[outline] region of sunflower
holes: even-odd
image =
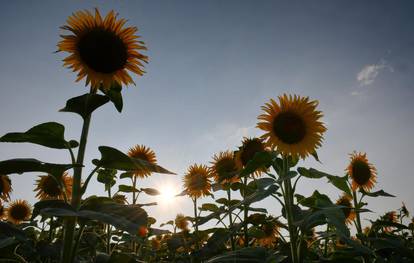
[[[235,159],[237,167],[240,169],[244,168],[250,160],[252,160],[256,154],[257,153],[266,151],[266,146],[262,139],[258,138],[244,138],[242,142],[242,144],[239,148],[235,153]],[[267,171],[267,169],[263,167],[264,168],[260,168],[253,173],[253,175],[258,176],[263,172]]]
[[[67,25],[60,27],[64,30],[70,31],[70,34],[60,36],[63,38],[57,45],[59,51],[64,51],[71,54],[63,60],[65,66],[77,73],[77,81],[86,77],[86,85],[91,84],[92,89],[97,90],[101,85],[106,91],[115,83],[129,85],[127,84],[134,83],[127,70],[139,75],[145,74],[142,62],[148,63],[148,57],[139,52],[146,49],[144,42],[136,40],[140,37],[135,34],[138,30],[136,27],[124,27],[126,19],[117,19],[117,15],[112,9],[103,20],[97,8],[94,16],[89,10],[78,11],[71,15],[67,20]]]
[[[0,175],[0,199],[1,199],[7,202],[10,198],[10,193],[12,190],[11,186],[11,182],[10,178],[6,175]]]
[[[6,210],[2,204],[1,203],[0,201],[0,220],[3,220],[5,216],[6,212]]]
[[[397,213],[395,211],[391,211],[386,213],[384,214],[386,215],[382,216],[382,220],[389,223],[398,223],[397,217]],[[386,226],[385,228],[384,226],[384,231],[387,232],[392,232],[390,231],[394,228],[391,226]]]
[[[42,200],[58,199],[63,200],[66,193],[66,197],[71,198],[72,194],[72,188],[73,178],[64,172],[59,182],[57,178],[49,174],[40,176],[38,180],[36,180],[37,187],[35,189],[37,192],[36,197]]]
[[[343,194],[337,201],[336,204],[340,206],[344,206],[340,209],[343,213],[345,218],[345,222],[348,224],[351,224],[353,220],[354,220],[356,215],[351,203],[351,196],[350,198],[347,194]]]
[[[221,152],[213,156],[213,161],[211,162],[212,166],[209,168],[212,174],[215,182],[223,184],[229,183],[233,183],[239,181],[239,177],[237,175],[239,169],[234,157],[234,153],[230,151]]]
[[[175,218],[174,222],[177,228],[183,231],[189,230],[188,229],[189,222],[188,219],[182,214],[177,214],[176,218]]]
[[[257,127],[266,132],[262,137],[271,149],[275,149],[284,155],[298,156],[304,159],[310,154],[314,153],[318,147],[320,147],[323,139],[322,135],[327,129],[319,119],[323,116],[321,111],[316,110],[318,103],[316,100],[312,101],[307,97],[302,97],[295,95],[284,95],[279,97],[279,104],[272,99],[262,107],[264,114],[259,115]]]
[[[352,179],[352,189],[355,190],[361,188],[367,192],[371,190],[376,182],[376,176],[377,172],[375,167],[370,163],[369,163],[365,153],[358,153],[354,151],[351,155],[351,160],[349,165],[346,170]]]
[[[26,221],[30,219],[31,213],[31,207],[29,203],[25,200],[17,200],[11,203],[10,203],[7,209],[7,220],[15,224],[19,224],[23,221]]]
[[[200,165],[194,164],[189,167],[187,172],[184,177],[184,186],[187,193],[191,198],[198,198],[204,196],[206,196],[210,194],[211,183],[210,179],[211,173],[206,165]]]
[[[129,150],[128,155],[129,157],[143,160],[151,164],[156,164],[156,156],[153,150],[150,149],[150,148],[143,145],[136,145]],[[151,171],[148,170],[148,169],[142,168],[134,171],[134,175],[141,178],[144,178],[151,175]]]
[[[127,200],[126,196],[121,194],[114,194],[116,195],[112,196],[112,200],[119,204],[123,204],[124,205],[128,203]]]
[[[264,236],[257,239],[258,244],[261,246],[265,247],[269,247],[277,241],[279,236],[279,225],[277,221],[275,220],[271,220],[273,221],[268,221],[264,223],[261,227],[262,232],[263,230]]]

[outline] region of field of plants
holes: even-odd
[[[217,153],[203,164],[195,163],[189,166],[182,180],[184,191],[178,195],[191,199],[195,213],[188,215],[178,214],[168,222],[160,222],[145,210],[157,203],[140,203],[140,195],[158,196],[160,192],[155,188],[141,188],[140,183],[154,173],[174,174],[158,163],[155,152],[148,145],[134,145],[125,153],[111,146],[99,146],[101,158],[92,160],[93,168],[90,172],[85,169],[85,152],[89,135],[94,136],[100,132],[89,129],[95,109],[112,102],[115,111],[122,112],[124,87],[134,82],[129,74],[143,75],[148,58],[145,54],[146,47],[135,26],[126,26],[127,20],[118,17],[113,10],[104,17],[97,9],[74,12],[61,29],[66,32],[57,44],[58,54],[66,54],[63,65],[76,73],[77,81],[85,79],[89,92],[69,99],[60,111],[76,114],[84,121],[79,140],[65,138],[65,127],[56,121],[38,124],[27,130],[8,133],[0,137],[1,143],[30,143],[68,152],[69,160],[64,164],[51,163],[46,160],[19,158],[0,161],[0,262],[100,262],[104,263],[149,262],[268,262],[414,262],[414,221],[405,205],[370,221],[369,226],[362,228],[365,213],[370,211],[369,201],[375,198],[391,198],[395,196],[376,188],[377,170],[365,152],[353,152],[342,158],[349,158],[349,164],[341,175],[334,175],[309,167],[299,166],[307,157],[319,161],[317,151],[322,147],[326,128],[317,100],[294,94],[282,94],[263,103],[262,109],[258,109],[257,126],[262,136],[244,138],[237,149],[227,149]],[[13,178],[27,172],[37,172],[41,174],[36,181],[34,190],[38,202],[31,204],[25,200],[11,200],[10,193],[20,189],[13,182]],[[338,200],[331,200],[324,192],[315,191],[308,197],[296,191],[298,183],[307,180],[320,180],[321,184],[331,183],[337,190]],[[271,215],[265,207],[252,206],[265,199],[272,199],[275,206],[283,207],[278,215]],[[100,184],[107,196],[85,196],[89,184]],[[224,196],[209,203],[203,202],[203,198],[217,192]]]

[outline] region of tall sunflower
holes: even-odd
[[[58,51],[64,51],[71,54],[64,59],[64,65],[76,72],[78,77],[76,82],[86,77],[86,85],[90,84],[95,91],[102,85],[104,89],[108,90],[114,82],[127,85],[134,82],[128,72],[129,71],[142,76],[145,73],[143,69],[143,62],[148,63],[148,57],[139,52],[146,49],[144,42],[136,40],[140,37],[135,33],[139,30],[135,27],[124,27],[126,19],[117,19],[117,15],[113,10],[108,13],[104,19],[97,8],[94,15],[89,10],[77,11],[67,18],[67,25],[62,26],[61,28],[70,32],[70,34],[60,36],[63,38],[58,44]]]
[[[211,183],[210,179],[211,175],[209,170],[206,165],[200,165],[194,164],[189,167],[187,172],[184,177],[184,186],[187,193],[191,198],[198,198],[204,196],[210,195]]]
[[[177,228],[183,231],[189,230],[188,229],[189,222],[187,218],[187,217],[182,214],[177,214],[175,219],[174,222]]]
[[[270,221],[266,221],[261,227],[262,232],[263,230],[264,236],[262,237],[257,239],[258,244],[261,246],[266,247],[270,247],[278,240],[279,234],[279,222],[276,221],[278,220],[272,220]]]
[[[337,201],[336,204],[340,206],[344,206],[341,209],[343,213],[345,218],[345,222],[348,224],[351,224],[353,220],[354,220],[356,215],[354,210],[353,209],[351,201],[351,196],[350,198],[347,194],[343,194]]]
[[[0,175],[0,199],[1,199],[7,202],[10,198],[10,192],[12,191],[11,182],[10,178],[6,175]]]
[[[63,200],[66,193],[66,197],[71,198],[72,194],[72,190],[73,178],[64,172],[61,178],[60,182],[53,176],[49,174],[40,176],[38,180],[36,180],[36,186],[35,191],[37,191],[36,197],[42,200],[58,199]]]
[[[289,95],[285,94],[279,97],[279,103],[272,99],[262,107],[264,114],[259,115],[257,127],[266,132],[262,137],[270,148],[276,150],[285,155],[298,156],[304,159],[310,154],[314,153],[319,146],[320,148],[323,138],[323,134],[327,129],[320,120],[323,115],[321,111],[316,110],[318,103],[316,100],[312,101],[307,97],[302,97],[295,95]]]
[[[239,169],[234,157],[234,153],[230,151],[224,151],[214,155],[213,158],[210,169],[215,182],[223,184],[229,183],[233,183],[239,181],[238,173],[240,169]]]
[[[242,144],[239,148],[235,153],[235,159],[237,167],[240,169],[244,168],[250,160],[252,160],[256,154],[257,153],[266,151],[266,146],[262,139],[258,138],[244,138],[242,142]],[[264,172],[268,169],[265,168],[260,168],[254,172],[253,175],[258,176],[263,172]]]
[[[136,145],[129,150],[128,155],[129,157],[143,160],[149,163],[154,164],[157,162],[155,152],[148,147],[147,147],[143,145]],[[134,171],[134,175],[141,178],[144,178],[151,175],[151,171],[150,171],[146,169],[142,168]]]
[[[351,155],[350,153],[351,160],[346,170],[349,175],[352,179],[352,189],[355,190],[361,188],[368,192],[371,190],[376,182],[376,176],[377,172],[375,167],[370,163],[369,163],[365,153],[358,153],[354,151]]]
[[[7,209],[7,220],[15,224],[19,224],[23,221],[26,221],[30,219],[31,213],[31,207],[29,203],[25,200],[17,200],[11,203],[10,203]]]

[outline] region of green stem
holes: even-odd
[[[285,180],[284,181],[285,195],[284,193],[285,205],[285,212],[287,217],[289,234],[290,240],[291,255],[293,263],[298,263],[299,261],[298,256],[301,252],[297,250],[297,229],[294,225],[293,214],[293,196],[294,194],[292,190],[291,179],[287,178],[289,170],[288,161],[288,157],[284,155],[283,160],[283,173],[282,175]]]
[[[327,228],[326,233],[327,231],[326,235],[327,235],[325,239],[324,250],[324,255],[325,259],[327,256],[328,248],[329,236],[328,238],[329,228],[329,224],[327,224]]]
[[[107,254],[109,254],[110,256],[111,252],[110,242],[111,238],[111,227],[108,223],[107,225],[107,238],[106,242],[107,250]],[[108,187],[108,197],[111,198],[111,186],[110,184],[106,187]]]
[[[228,204],[229,214],[228,212],[229,220],[229,225],[232,232],[233,230],[233,225],[232,212],[230,210],[231,192],[230,184],[227,190]],[[231,248],[233,252],[235,249],[235,242],[233,234],[231,234],[230,238],[231,244]]]
[[[198,220],[197,205],[197,199],[196,196],[193,200],[194,208],[194,214],[195,230],[196,247],[196,248],[198,251],[200,246],[199,243],[198,224]]]
[[[81,224],[80,227],[77,238],[75,242],[71,261],[73,262],[75,258],[76,254],[77,251],[80,243],[81,238],[83,234],[85,226],[84,224]]]
[[[244,225],[245,223],[244,230],[244,247],[248,247],[249,243],[248,230],[248,206],[246,203],[244,206]],[[243,199],[245,200],[246,198],[247,180],[247,174],[244,178],[243,183],[244,187],[245,191],[244,189]]]
[[[73,183],[72,190],[72,197],[71,204],[75,209],[79,208],[82,192],[81,194],[81,189],[82,167],[83,165],[86,146],[89,128],[91,119],[91,115],[88,115],[84,120],[82,130],[78,152],[76,163],[78,165],[74,169]],[[71,253],[72,255],[73,242],[75,232],[76,224],[76,218],[69,218],[65,220],[65,228],[63,244],[63,250],[61,256],[61,263],[71,263],[72,258]],[[73,251],[75,253],[77,251]]]
[[[357,194],[355,190],[354,189],[352,193],[353,195],[354,206],[356,217],[356,226],[358,234],[358,235],[362,235],[362,227],[361,223],[360,214],[357,208],[359,207],[359,203],[357,201]]]

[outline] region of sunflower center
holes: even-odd
[[[219,176],[221,180],[231,178],[236,174],[234,174],[237,170],[235,162],[234,163],[233,159],[223,159],[219,161],[218,161],[216,165],[216,169]]]
[[[61,191],[58,184],[55,179],[51,176],[47,176],[44,180],[44,181],[41,188],[46,194],[52,197],[56,197],[60,195],[61,193]]]
[[[295,113],[291,112],[284,112],[277,115],[273,122],[273,130],[275,134],[279,139],[285,143],[290,144],[294,144],[299,142],[305,137],[306,133],[306,127],[305,123],[301,117]]]
[[[364,185],[369,182],[369,181],[371,177],[371,172],[370,168],[368,164],[362,161],[357,160],[353,162],[352,169],[352,176],[355,181],[358,185]]]
[[[261,141],[257,140],[251,140],[247,142],[243,147],[241,155],[241,158],[240,158],[243,165],[244,166],[246,166],[249,161],[252,160],[256,153],[264,151],[264,147]]]
[[[13,206],[10,210],[10,215],[13,219],[20,220],[24,220],[28,216],[29,212],[26,206],[24,205],[19,205],[21,204]]]
[[[78,45],[78,51],[82,60],[93,70],[100,73],[112,73],[123,68],[127,61],[128,54],[126,46],[120,37],[113,32],[101,28],[97,28],[90,31],[80,38]]]

